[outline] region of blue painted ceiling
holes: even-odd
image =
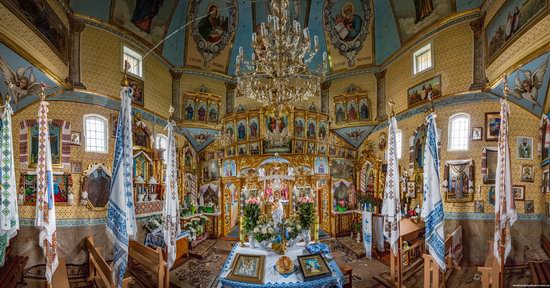
[[[237,20],[235,32],[227,46],[230,52],[216,56],[228,58],[219,63],[228,63],[225,68],[225,73],[232,75],[235,70],[235,57],[238,52],[238,48],[242,46],[246,55],[251,55],[250,38],[255,27],[266,20],[269,0],[104,0],[70,0],[70,5],[74,12],[83,15],[111,24],[126,31],[133,36],[140,38],[147,46],[151,47],[158,43],[158,39],[164,38],[189,22],[189,15],[194,3],[208,1],[208,7],[213,4],[223,7],[228,3],[234,2],[237,6]],[[369,19],[374,22],[369,35],[374,35],[372,47],[363,49],[372,49],[373,60],[370,65],[379,65],[395,52],[409,39],[411,34],[405,34],[400,29],[399,22],[404,27],[403,23],[418,22],[418,14],[415,22],[414,15],[415,11],[410,10],[414,5],[415,0],[290,0],[291,16],[295,17],[301,22],[303,27],[307,24],[311,34],[319,37],[321,50],[316,57],[314,65],[320,63],[322,53],[328,49],[329,55],[338,53],[338,49],[332,45],[329,37],[330,33],[325,31],[324,17],[327,1],[332,1],[335,7],[345,6],[348,2],[352,3],[355,15],[359,13],[364,3],[370,3],[373,14]],[[184,67],[188,65],[186,58],[190,45],[185,44],[193,40],[190,25],[173,35],[161,44],[159,51],[166,60],[176,67]],[[419,24],[419,29],[451,15],[479,7],[483,0],[430,0],[434,12]],[[124,11],[132,10],[137,4],[146,5],[159,5],[158,13],[154,16],[151,33],[156,33],[160,35],[147,35],[136,29],[131,22],[132,14]],[[442,7],[446,7],[451,14],[439,14],[435,12]],[[339,16],[334,13],[328,12],[329,17],[335,18]],[[201,16],[207,12],[198,11],[196,15]],[[125,25],[120,23],[125,19],[129,24]]]

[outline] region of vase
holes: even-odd
[[[250,234],[248,235],[249,241],[251,248],[257,248],[257,243],[253,236],[253,234]]]
[[[299,238],[297,237],[294,238],[287,241],[288,245],[288,247],[296,247],[298,242],[299,242]]]
[[[306,246],[310,244],[311,240],[310,230],[309,229],[305,229],[304,231],[303,229],[303,238]]]
[[[269,247],[270,242],[266,240],[259,242],[259,247],[263,249],[268,249]]]
[[[138,196],[138,203],[140,203],[144,201],[145,195],[144,193],[139,193]]]

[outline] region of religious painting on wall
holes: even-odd
[[[372,28],[373,20],[373,14],[372,1],[368,0],[352,0],[342,1],[330,0],[324,2],[324,27],[327,32],[332,47],[327,47],[329,52],[334,51],[331,55],[334,71],[361,65],[373,64]]]
[[[345,107],[343,103],[336,103],[335,108],[336,123],[338,123],[342,122],[346,120],[346,111]]]
[[[305,153],[304,152],[304,142],[302,141],[296,141],[294,152],[294,153],[299,154]]]
[[[55,203],[67,202],[68,196],[68,192],[69,188],[72,183],[70,175],[66,174],[58,175],[53,174],[53,179],[54,197]],[[37,179],[36,175],[30,175],[21,175],[21,183],[23,183],[24,204],[33,205],[36,203],[37,191],[36,192],[37,183]]]
[[[361,99],[359,103],[360,119],[363,120],[368,120],[370,116],[369,114],[369,110],[368,99],[364,98],[362,99]]]
[[[343,179],[352,179],[353,177],[354,170],[352,161],[347,159],[332,159],[332,164],[330,169],[331,177]]]
[[[54,123],[49,123],[48,127],[50,136],[50,149],[51,153],[52,165],[61,165],[61,146],[62,128]],[[30,149],[29,167],[35,167],[37,163],[38,159],[38,146],[39,142],[38,127],[38,122],[29,128],[28,134],[30,138],[30,144],[31,150]]]
[[[525,214],[533,214],[535,210],[534,201],[535,200],[526,200],[524,206],[524,210]]]
[[[512,192],[514,196],[514,200],[519,201],[524,201],[525,199],[525,186],[523,185],[514,185],[512,191]]]
[[[319,122],[318,135],[320,139],[325,139],[327,136],[327,130],[328,132],[327,123],[325,121],[321,121]]]
[[[315,174],[328,174],[328,162],[326,157],[316,157],[314,163],[314,168]]]
[[[484,213],[484,204],[483,200],[476,200],[474,203],[474,212],[477,213]]]
[[[482,176],[484,184],[495,184],[496,176],[496,172],[498,152],[497,148],[484,148],[482,154]]]
[[[304,138],[305,124],[305,120],[302,118],[297,118],[295,121],[295,126],[294,128],[295,132],[295,136],[298,138]]]
[[[547,7],[547,0],[510,0],[512,1],[507,1],[501,6],[496,14],[487,25],[485,31],[486,54],[489,63],[493,61],[500,53],[507,44],[512,42],[512,38],[513,40],[519,32],[530,26],[533,21],[543,14]]]
[[[205,103],[201,101],[201,102],[198,103],[197,108],[197,120],[203,122],[207,121],[206,120],[207,110],[206,103]]]
[[[148,42],[152,45],[158,44],[165,36],[172,12],[174,10],[177,1],[173,0],[113,0],[111,15],[111,21],[116,25],[140,37]]]
[[[485,113],[485,129],[486,133],[485,138],[486,141],[498,141],[498,136],[499,138],[501,120],[499,112],[488,112],[490,113]]]
[[[87,199],[89,205],[94,209],[105,209],[109,199],[110,190],[111,174],[107,167],[102,164],[94,164],[85,171],[81,189],[83,195],[87,193],[87,197],[81,197]]]
[[[188,41],[187,54],[187,62],[193,66],[208,67],[212,65],[214,69],[221,72],[225,72],[227,63],[227,57],[222,61],[213,62],[214,58],[222,54],[227,55],[229,52],[225,48],[236,31],[238,14],[237,4],[237,0],[231,0],[223,2],[216,2],[201,0],[191,0],[190,5],[188,19],[196,19],[193,23],[191,29],[191,34],[193,41]]]
[[[246,130],[247,125],[246,120],[239,120],[237,124],[237,140],[239,141],[246,140]]]
[[[476,127],[472,128],[472,133],[471,140],[474,141],[479,141],[483,140],[483,127]]]
[[[518,160],[532,160],[533,158],[533,138],[531,137],[523,137],[521,136],[516,138],[517,156]]]
[[[254,142],[250,143],[250,154],[253,155],[259,155],[260,153],[260,143],[258,142]]]
[[[229,146],[227,149],[227,156],[236,156],[236,153],[235,146]]]
[[[438,98],[442,95],[441,88],[441,75],[438,75],[430,79],[424,81],[412,87],[407,90],[408,100],[408,108],[417,104],[429,101],[428,96],[431,92],[432,96],[432,99]]]
[[[68,58],[68,41],[69,37],[67,28],[63,22],[58,16],[47,0],[35,0],[31,1],[13,0],[7,0],[3,1],[10,10],[24,22],[38,35],[45,41],[60,58],[63,62],[67,62]]]
[[[307,138],[310,139],[315,139],[316,137],[316,123],[314,119],[309,119],[307,122]]]
[[[534,182],[534,166],[532,165],[522,165],[521,168],[521,182]]]
[[[131,97],[132,99],[132,103],[137,105],[144,106],[144,82],[143,80],[133,76],[129,75],[127,75],[128,82],[128,86],[132,89]]]
[[[474,176],[473,169],[474,167],[473,160],[455,160],[451,161],[447,161],[445,164],[443,188],[443,192],[445,193],[447,202],[466,202],[473,201],[474,187]]]
[[[236,164],[235,160],[224,160],[223,165],[223,173],[224,177],[233,177],[237,176],[237,173]]]
[[[248,148],[246,144],[240,144],[242,145],[238,145],[238,154],[239,156],[243,156],[248,154]]]
[[[307,154],[315,154],[316,152],[316,144],[313,142],[308,142],[307,145]]]
[[[550,172],[547,167],[543,172],[542,176],[541,191],[543,193],[548,193],[550,190]]]
[[[449,0],[398,0],[391,0],[391,5],[396,19],[401,41],[404,43],[410,38],[435,22],[445,18],[453,13],[453,1]]]
[[[259,137],[259,123],[257,118],[251,118],[249,121],[249,135],[250,139],[255,139]]]
[[[550,51],[538,56],[526,63],[521,65],[518,69],[507,75],[507,79],[509,88],[509,93],[508,100],[520,106],[538,117],[542,115],[544,103],[548,90],[550,78]],[[504,96],[502,79],[498,84],[491,88],[491,92],[499,96]]]
[[[218,105],[214,103],[212,103],[211,105],[210,103],[209,109],[208,116],[209,114],[208,121],[211,123],[217,123],[218,121]]]
[[[185,110],[184,108],[185,114],[185,120],[194,120],[195,106],[195,101],[191,99],[187,99],[185,105]]]
[[[235,133],[235,128],[233,123],[231,122],[227,123],[226,122],[225,128],[225,132],[230,138],[235,139],[234,137]]]

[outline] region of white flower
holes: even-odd
[[[302,229],[301,225],[297,224],[299,225],[296,226],[297,230],[301,230]]]
[[[267,230],[264,226],[261,230],[262,234],[267,234]]]
[[[286,231],[290,233],[291,232],[291,228],[289,226],[288,228],[287,226]]]
[[[260,231],[258,227],[255,227],[254,230],[255,233],[258,233]]]
[[[268,229],[269,233],[273,233],[274,232],[273,228],[269,227]]]

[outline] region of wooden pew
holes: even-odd
[[[550,241],[543,235],[545,234],[541,234],[541,245],[546,254],[550,257]]]
[[[3,267],[0,270],[0,286],[8,288],[15,288],[20,281],[22,284],[23,276],[23,271],[25,267],[29,257],[25,257],[16,255],[17,256],[9,256],[8,255]]]
[[[461,263],[462,257],[462,244],[453,247],[453,236],[456,233],[462,233],[462,227],[458,226],[452,233],[448,234],[445,243],[445,249],[446,253],[445,260],[445,265],[446,269],[441,278],[440,273],[439,265],[435,261],[431,255],[425,254],[423,255],[424,261],[424,286],[422,286],[426,288],[433,287],[440,287],[440,282],[445,281],[446,283],[454,271],[461,268],[455,266]],[[460,255],[456,255],[456,259],[454,259],[456,252]],[[460,244],[462,241],[462,237],[460,237]],[[456,262],[456,264],[452,262]]]
[[[66,266],[65,259],[60,259],[59,262],[58,266],[53,275],[53,277],[51,285],[47,285],[47,287],[64,288],[70,288],[67,271]]]
[[[483,267],[478,267],[478,269],[482,274],[481,280],[482,284],[482,288],[496,288],[501,286],[499,285],[500,279],[500,266],[497,260],[494,256],[492,252],[493,248],[493,241],[489,241],[488,255],[486,259],[485,263]]]
[[[167,267],[166,262],[163,257],[163,253],[160,248],[152,249],[132,240],[129,243],[129,261],[130,271],[134,277],[147,286],[162,287],[168,288],[170,283],[169,278],[169,271]],[[136,266],[134,262],[136,262],[146,269],[154,275],[157,275],[157,283],[148,283],[151,281],[141,273],[133,273],[132,268]]]
[[[115,288],[115,283],[113,277],[112,267],[110,267],[100,253],[100,248],[97,248],[94,246],[93,237],[89,236],[85,240],[87,249],[89,253],[89,276],[88,281],[92,281],[100,284],[100,287],[104,287]],[[123,280],[122,287],[125,288],[130,284],[134,282],[132,277],[125,277]]]

